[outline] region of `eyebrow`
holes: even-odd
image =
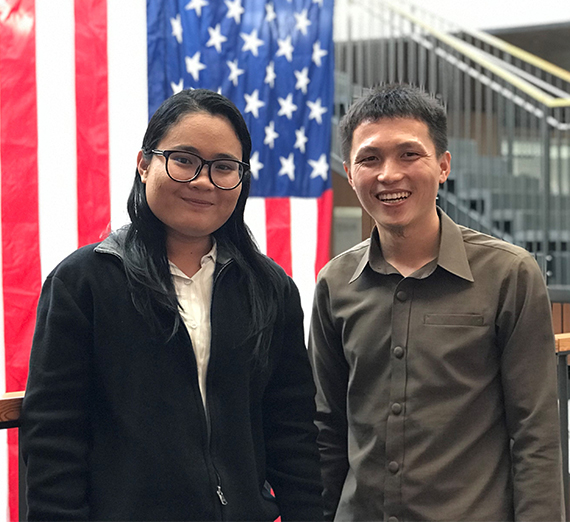
[[[167,150],[174,150],[181,151],[190,152],[202,157],[201,152],[196,148],[192,146],[188,145],[175,145]],[[238,158],[231,154],[223,153],[217,153],[212,159],[230,159],[240,161],[242,161],[241,158]]]
[[[421,149],[426,150],[424,145],[420,142],[416,140],[407,140],[396,144],[394,148],[397,150],[405,149],[411,147],[416,147]],[[374,153],[383,153],[384,147],[380,146],[368,145],[356,151],[355,156],[359,156],[363,154]]]

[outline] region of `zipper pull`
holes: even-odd
[[[216,491],[222,505],[227,505],[228,503],[224,495],[220,485],[217,486],[217,491]]]

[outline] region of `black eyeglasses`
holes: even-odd
[[[162,150],[154,149],[150,151],[153,154],[164,156],[166,161],[166,172],[171,179],[177,182],[185,183],[190,182],[197,178],[205,165],[209,166],[208,171],[209,178],[213,185],[222,190],[231,190],[237,188],[242,181],[244,174],[250,169],[248,164],[237,160],[224,158],[211,160],[206,160],[198,155],[190,152],[175,150]]]

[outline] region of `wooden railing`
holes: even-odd
[[[24,395],[24,391],[20,391],[14,392],[5,393],[0,399],[0,429],[17,427],[18,425],[22,402]]]
[[[560,414],[560,431],[563,462],[563,474],[566,510],[566,520],[570,520],[570,494],[569,463],[569,445],[568,422],[568,356],[570,353],[570,333],[556,334],[556,350],[558,362],[558,391]]]

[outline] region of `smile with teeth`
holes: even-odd
[[[408,198],[411,194],[411,192],[405,191],[390,193],[382,193],[377,196],[380,201],[392,203],[393,202],[398,202],[403,201]]]

